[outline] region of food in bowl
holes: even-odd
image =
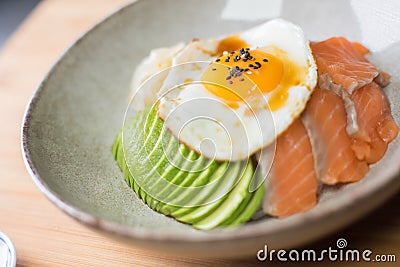
[[[281,19],[275,19],[238,34],[204,40],[194,39],[187,44],[181,43],[174,46],[154,50],[136,69],[132,84],[134,92],[127,118],[112,147],[114,157],[124,173],[127,183],[148,206],[156,211],[199,229],[206,230],[218,227],[232,227],[248,222],[259,210],[270,216],[282,218],[312,209],[317,204],[320,187],[360,181],[369,170],[369,165],[378,162],[385,154],[388,144],[397,137],[398,128],[391,115],[390,104],[382,88],[388,85],[391,76],[367,61],[368,49],[359,43],[351,42],[341,36],[318,42],[309,42],[300,27]]]

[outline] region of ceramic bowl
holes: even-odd
[[[371,211],[396,192],[400,186],[399,172],[400,144],[398,139],[391,144],[385,157],[375,165],[362,182],[344,186],[337,190],[322,192],[319,205],[309,212],[292,216],[281,220],[266,217],[246,224],[234,230],[199,231],[153,211],[146,206],[127,185],[111,153],[111,145],[123,122],[123,115],[128,103],[131,77],[135,67],[152,49],[190,40],[194,37],[203,38],[241,31],[271,18],[282,17],[301,26],[310,40],[317,40],[338,35],[362,42],[372,49],[374,62],[392,75],[392,83],[386,90],[391,102],[395,120],[399,123],[400,83],[400,57],[399,10],[378,1],[319,1],[286,1],[282,0],[254,1],[249,10],[238,4],[243,1],[217,0],[147,0],[136,2],[122,9],[100,23],[75,42],[53,67],[36,92],[27,109],[23,124],[22,134],[23,152],[27,167],[39,189],[60,209],[83,224],[135,246],[171,254],[201,257],[229,257],[254,256],[265,244],[274,248],[285,248],[299,246],[333,232]]]

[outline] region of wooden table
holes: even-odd
[[[19,266],[229,266],[245,266],[256,265],[257,261],[253,259],[237,261],[223,260],[207,260],[176,258],[125,246],[91,231],[61,212],[46,199],[34,185],[22,161],[20,147],[20,127],[25,107],[38,84],[48,69],[73,40],[79,36],[89,27],[118,8],[132,1],[129,0],[50,0],[40,3],[9,40],[0,52],[0,121],[2,126],[0,133],[0,229],[10,236],[16,247]],[[363,220],[343,231],[309,246],[311,248],[320,248],[334,247],[337,238],[342,237],[347,239],[350,247],[362,249],[369,248],[376,253],[395,254],[398,262],[394,265],[382,263],[378,266],[400,266],[400,193],[385,205]],[[328,265],[342,266],[340,262]],[[365,266],[375,266],[370,263],[365,263]]]

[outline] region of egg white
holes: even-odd
[[[293,85],[288,90],[288,98],[283,106],[273,111],[266,109],[254,107],[251,103],[239,102],[239,107],[233,109],[222,100],[208,91],[203,83],[197,83],[209,65],[209,62],[215,60],[215,53],[219,43],[222,38],[193,41],[171,54],[171,68],[168,72],[160,88],[156,90],[148,90],[143,95],[150,94],[154,99],[154,92],[157,91],[158,109],[158,115],[165,122],[165,126],[182,142],[191,148],[207,157],[219,160],[241,160],[247,158],[260,149],[272,143],[280,133],[287,129],[294,120],[304,109],[317,81],[317,75],[316,66],[308,43],[301,28],[280,18],[262,24],[239,34],[240,38],[250,45],[251,49],[260,48],[267,50],[276,47],[285,52],[288,58],[296,64],[307,68],[307,73],[300,85]],[[267,103],[274,91],[261,95],[260,107]]]

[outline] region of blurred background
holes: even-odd
[[[0,50],[8,38],[17,28],[22,21],[29,13],[41,0],[0,0]]]

